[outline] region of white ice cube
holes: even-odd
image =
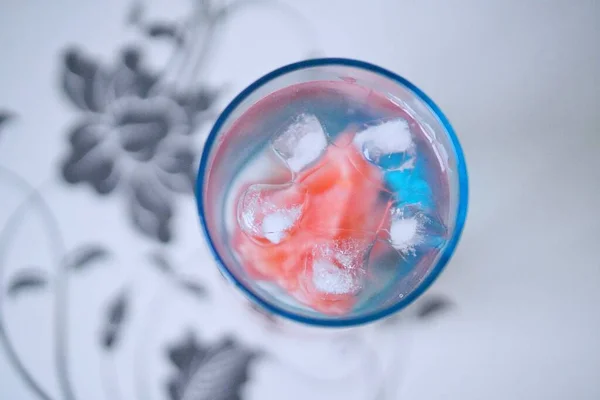
[[[366,159],[379,166],[385,169],[410,169],[414,167],[414,144],[411,132],[407,121],[399,118],[376,125],[370,126],[362,131],[358,132],[353,141],[356,147],[362,152]]]
[[[302,114],[295,119],[293,123],[286,128],[283,133],[278,136],[273,140],[272,145],[274,150],[287,164],[292,171],[299,172],[307,166],[317,160],[323,153],[327,145],[326,135],[322,126],[318,119],[314,115],[308,114]]]
[[[265,239],[274,244],[278,244],[287,236],[289,231],[297,224],[301,217],[305,206],[306,195],[303,189],[296,185],[276,185],[256,184],[249,187],[238,200],[237,217],[239,227],[251,238],[263,244]]]
[[[301,214],[300,208],[296,206],[296,208],[280,210],[266,215],[263,220],[262,227],[262,233],[271,243],[278,244],[285,236],[287,231],[295,225]]]
[[[362,288],[365,275],[365,264],[370,250],[375,240],[374,235],[357,231],[353,233],[354,237],[345,239],[325,241],[315,246],[312,251],[312,282],[317,291],[328,294],[336,294],[355,293]]]
[[[392,246],[402,253],[410,253],[419,242],[419,220],[415,217],[411,217],[409,218],[399,218],[392,220],[390,231],[390,241]]]
[[[394,207],[390,210],[391,216],[391,224],[389,230],[390,244],[403,256],[413,256],[417,254],[417,250],[427,251],[440,248],[445,244],[448,232],[446,227],[437,213],[426,211],[416,204],[405,204]]]
[[[344,294],[353,292],[355,289],[355,280],[350,271],[341,268],[333,264],[326,260],[317,260],[313,265],[313,274],[312,278],[315,288],[322,293],[331,294]]]

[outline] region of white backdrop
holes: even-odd
[[[383,66],[411,79],[434,99],[450,118],[465,149],[471,182],[470,208],[466,229],[454,258],[430,292],[452,306],[432,315],[369,330],[352,349],[368,342],[375,354],[400,353],[387,372],[380,399],[599,399],[600,263],[597,246],[600,241],[600,127],[600,3],[596,1],[367,1],[317,0],[270,2],[213,1],[208,10],[191,0],[34,2],[7,0],[0,7],[0,315],[4,340],[0,352],[0,399],[214,399],[378,398],[363,368],[355,376],[324,381],[304,376],[288,364],[302,357],[309,363],[336,349],[309,347],[299,354],[288,353],[294,342],[254,321],[218,277],[200,234],[193,197],[189,192],[189,168],[196,164],[203,139],[216,115],[231,98],[253,80],[284,63],[320,55],[360,58]],[[155,138],[143,145],[155,152],[176,132],[189,140],[189,150],[162,154],[182,162],[169,172],[179,187],[164,187],[150,168],[133,170],[125,152],[109,140],[125,137],[129,124],[153,125]],[[226,8],[232,11],[212,30],[215,13]],[[342,369],[344,359],[335,362],[325,369]],[[273,354],[289,361],[281,368]],[[153,168],[166,168],[155,156]]]

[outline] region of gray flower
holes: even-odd
[[[173,212],[173,193],[189,193],[193,189],[195,152],[188,134],[190,128],[184,111],[170,99],[157,97],[146,99],[125,97],[108,106],[103,115],[89,117],[73,129],[70,136],[71,150],[63,164],[62,172],[65,180],[72,184],[87,182],[101,195],[109,194],[121,184],[128,190],[131,215],[133,222],[143,232],[163,242],[168,242],[171,238],[169,222]]]
[[[74,51],[66,52],[62,81],[64,91],[71,103],[84,113],[84,118],[70,131],[70,150],[62,165],[62,176],[67,183],[74,184],[87,183],[100,195],[109,195],[118,189],[127,196],[131,220],[136,228],[144,234],[163,243],[169,242],[172,238],[170,222],[174,212],[175,195],[193,192],[197,154],[192,138],[196,127],[214,101],[216,93],[208,90],[201,90],[175,94],[163,89],[151,95],[152,87],[157,81],[156,77],[141,67],[139,51],[130,49],[123,52],[120,60],[114,68],[106,68]]]

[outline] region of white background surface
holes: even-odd
[[[435,99],[453,123],[467,156],[471,187],[469,216],[463,238],[452,262],[432,290],[448,295],[457,306],[446,314],[417,328],[397,399],[525,399],[600,399],[600,339],[600,256],[600,54],[600,3],[596,1],[379,1],[306,0],[293,5],[311,23],[311,29],[291,28],[287,22],[264,23],[278,13],[263,8],[240,15],[223,33],[222,42],[205,72],[212,82],[229,82],[231,97],[258,76],[281,64],[303,57],[313,40],[325,55],[357,58],[376,63],[407,77]],[[130,4],[122,1],[74,1],[38,2],[9,0],[0,5],[0,108],[9,109],[21,118],[1,134],[0,163],[22,174],[34,187],[56,176],[54,164],[64,151],[64,132],[75,116],[61,98],[56,87],[60,52],[72,43],[99,57],[112,61],[116,47],[132,38],[123,21]],[[74,298],[89,290],[88,308],[74,308],[72,324],[83,333],[76,337],[92,337],[97,327],[86,319],[107,293],[118,289],[112,278],[130,278],[141,256],[130,249],[151,247],[120,222],[124,217],[121,203],[95,198],[90,191],[57,189],[48,196],[59,217],[68,246],[88,237],[121,249],[119,263],[128,267],[98,273],[72,290]],[[36,302],[34,314],[19,311],[26,303],[6,312],[21,351],[32,371],[55,390],[48,356],[36,348],[45,316],[44,306]],[[171,252],[175,259],[185,260],[199,240],[192,197],[188,197],[177,222],[181,238]],[[0,398],[10,400],[31,397],[0,352]],[[176,17],[189,6],[186,2],[153,1],[148,3],[149,13]],[[82,393],[98,393],[86,367],[72,369]],[[3,222],[20,199],[1,186],[0,207]],[[74,357],[84,367],[99,362],[83,338]],[[44,243],[34,243],[26,261],[45,263]],[[203,327],[209,338],[232,326],[241,331],[246,327],[227,322]],[[149,277],[141,298],[155,290]],[[20,248],[28,248],[27,237],[21,239]],[[74,210],[87,210],[84,220]],[[265,394],[255,398],[284,398]],[[160,48],[152,58],[161,59]]]

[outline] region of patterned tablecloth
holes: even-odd
[[[597,2],[451,2],[219,0],[79,1],[38,2],[9,0],[0,5],[0,345],[0,397],[4,399],[218,400],[313,399],[600,399],[596,375],[600,367],[598,292],[600,266],[594,246],[598,242],[600,181],[599,138],[600,11]],[[472,179],[471,213],[462,243],[449,269],[427,294],[400,316],[358,329],[332,332],[292,326],[256,311],[222,280],[200,233],[192,191],[201,148],[213,121],[230,99],[254,79],[283,64],[321,55],[361,58],[395,70],[424,88],[447,112],[463,141]]]

